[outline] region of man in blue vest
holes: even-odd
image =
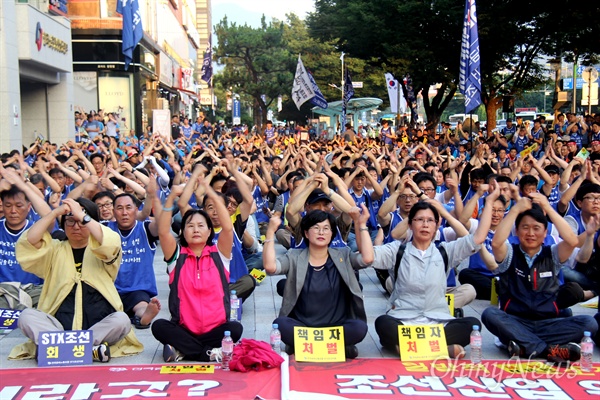
[[[488,307],[482,314],[482,321],[490,332],[497,336],[502,343],[508,346],[509,356],[540,357],[556,363],[579,361],[580,351],[579,343],[585,331],[590,331],[593,337],[599,328],[596,321],[589,315],[578,315],[559,319],[560,306],[557,302],[560,269],[568,260],[578,243],[578,239],[565,220],[560,217],[542,193],[532,193],[517,202],[499,225],[492,241],[493,254],[498,266],[496,270],[500,278],[498,291],[500,307]],[[555,225],[564,241],[551,246],[543,245],[547,233],[548,219]],[[507,240],[514,225],[520,243],[511,245]]]
[[[153,265],[158,239],[158,232],[157,219],[138,222],[138,206],[133,195],[122,193],[114,198],[114,215],[115,221],[109,221],[105,225],[120,235],[123,255],[121,265],[115,283],[116,288],[123,303],[124,311],[130,316],[132,324],[139,329],[149,328],[151,322],[160,310],[161,306],[157,297],[157,288]],[[152,202],[157,195],[149,190],[146,201]]]
[[[0,221],[0,293],[0,308],[15,309],[23,309],[27,307],[36,307],[42,288],[43,280],[32,273],[23,271],[15,255],[15,244],[24,231],[31,227],[35,221],[30,220],[27,218],[33,205],[37,215],[45,215],[50,213],[51,209],[38,193],[36,188],[30,183],[25,182],[13,168],[0,168],[0,191],[1,207],[4,217]]]

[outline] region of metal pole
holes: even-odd
[[[341,91],[342,107],[342,111],[343,113],[344,103],[344,95],[345,85],[344,64],[344,52],[342,52],[341,59]],[[346,114],[344,117],[342,121],[342,116],[340,116],[340,136],[344,130],[344,126],[342,126],[342,123],[346,124],[345,123]]]
[[[396,85],[397,89],[397,120],[396,131],[400,125],[400,90],[402,90],[401,84],[400,86],[398,80]]]
[[[573,63],[573,82],[572,95],[573,99],[572,100],[572,107],[571,112],[576,115],[576,99],[577,79],[577,59],[576,57]]]
[[[588,115],[591,115],[591,100],[592,82],[592,74],[590,71],[589,75],[588,88]],[[591,130],[591,127],[590,128]]]

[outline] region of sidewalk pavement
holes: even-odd
[[[276,292],[276,283],[285,276],[267,276],[243,305],[243,312],[242,323],[244,327],[243,338],[250,338],[268,342],[272,321],[277,317],[281,303],[281,298]],[[387,298],[372,268],[360,271],[360,281],[363,286],[363,291],[369,329],[368,333],[364,340],[357,345],[359,352],[359,357],[372,358],[394,358],[398,356],[381,348],[374,326],[374,322],[377,317],[385,313]],[[110,364],[130,365],[135,364],[162,364],[162,346],[152,335],[150,329],[135,330],[136,335],[143,344],[145,349],[140,355],[111,359]],[[18,329],[8,334],[0,335],[0,368],[31,368],[37,365],[34,360],[10,361],[8,355],[14,346],[27,340]],[[158,298],[163,306],[157,318],[170,318],[168,307],[168,278],[162,252],[159,245],[155,258],[154,267],[159,293]],[[506,351],[495,346],[493,335],[483,328],[483,359],[498,360],[508,359]],[[485,308],[489,306],[489,301],[476,300],[463,309],[465,316],[472,316],[481,320],[481,314]],[[582,314],[594,315],[596,310],[577,305],[572,308],[574,315]],[[285,249],[278,243],[276,247],[278,256],[284,255]],[[595,348],[594,357],[594,362],[600,362],[600,350]],[[465,357],[469,357],[469,348]]]

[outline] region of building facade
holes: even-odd
[[[0,152],[6,152],[28,146],[38,137],[54,142],[64,142],[74,135],[74,101],[72,67],[72,50],[70,21],[66,18],[64,3],[56,1],[60,8],[43,1],[11,0],[2,0],[0,4]]]
[[[133,129],[138,136],[152,126],[154,110],[163,110],[163,114],[180,114],[195,118],[200,110],[197,77],[201,62],[206,43],[202,44],[196,27],[198,7],[195,0],[138,0],[144,35],[133,53],[133,61],[126,71],[122,51],[122,16],[116,12],[118,0],[1,0],[0,5],[0,153],[30,145],[37,136],[55,143],[61,143],[74,138],[75,131],[74,112],[79,111],[85,113],[102,109],[105,115],[111,112],[117,116],[121,131]],[[203,12],[210,12],[210,3],[203,0]]]

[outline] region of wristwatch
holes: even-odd
[[[420,198],[425,195],[426,197],[426,194],[422,191],[420,191],[419,195],[416,197]]]
[[[87,214],[82,218],[81,225],[85,225],[91,221],[91,217]]]

